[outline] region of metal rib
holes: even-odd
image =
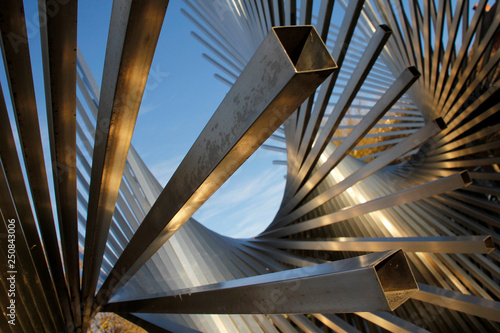
[[[372,65],[377,58],[390,35],[392,31],[386,26],[381,26],[374,35],[364,54],[363,61],[355,71],[341,97],[328,119],[327,124],[320,130],[316,142],[301,167],[291,186],[291,191],[296,191],[306,177],[319,159],[321,154],[330,140],[357,93],[368,73]]]
[[[416,284],[402,251],[390,251],[384,253],[371,255],[304,268],[263,275],[182,290],[161,297],[109,304],[104,307],[105,311],[123,312],[174,313],[296,313],[331,313],[361,311],[356,309],[371,309],[367,311],[393,310],[417,291]],[[316,286],[329,285],[325,290]],[[304,301],[302,305],[294,299],[300,299]],[[357,299],[363,299],[363,302],[356,302]],[[315,302],[306,302],[309,298]]]
[[[115,276],[105,281],[97,297],[100,304],[105,304],[111,295],[122,286],[122,281],[143,265],[158,249],[223,183],[253,152],[257,147],[265,141],[312,91],[337,67],[313,28],[305,26],[293,29],[277,28],[272,30],[198,138],[150,211],[125,250],[109,276]],[[269,54],[273,54],[273,60],[261,63]],[[274,71],[276,78],[264,74],[269,71]],[[248,93],[253,91],[248,101],[244,100]],[[309,39],[310,33],[316,36]]]
[[[77,30],[76,26],[77,18],[77,1],[71,1],[59,7],[56,15],[47,15],[47,2],[41,1],[39,9],[40,13],[40,21],[47,23],[41,24],[42,50],[46,91],[46,100],[50,142],[52,159],[56,166],[53,171],[54,177],[54,185],[62,244],[62,249],[66,275],[69,288],[74,321],[77,328],[81,325],[80,303],[80,285],[77,219],[76,176],[76,68]]]
[[[281,237],[304,231],[309,230],[338,222],[374,211],[422,199],[433,195],[442,193],[467,186],[469,186],[472,182],[467,172],[465,172],[417,186],[357,205],[356,206],[348,207],[336,213],[326,215],[290,226],[262,233],[258,238]]]
[[[492,240],[490,236],[468,236],[446,237],[412,237],[362,238],[347,237],[327,240],[318,239],[313,241],[309,241],[297,239],[291,240],[280,240],[276,239],[254,240],[258,244],[262,244],[283,249],[314,250],[317,251],[349,251],[374,252],[385,251],[396,248],[400,248],[406,252],[452,253],[491,253],[495,248]]]
[[[3,40],[2,49],[11,97],[28,178],[30,188],[45,251],[61,308],[64,316],[64,320],[68,323],[72,321],[72,317],[68,290],[63,271],[58,242],[56,234],[43,153],[32,75],[29,47],[27,41],[27,32],[22,1],[12,0],[0,2],[0,16],[5,17],[0,22],[0,28]]]
[[[169,0],[134,1],[130,0],[125,3],[115,1],[113,6],[99,106],[93,156],[90,188],[82,279],[82,299],[85,304],[84,317],[84,326],[88,325],[92,302],[96,287],[109,228],[117,197],[124,166],[151,63]]]

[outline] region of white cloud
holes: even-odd
[[[145,115],[146,114],[159,108],[161,106],[159,105],[153,105],[149,104],[151,105],[141,105],[139,112],[139,116]]]
[[[285,183],[283,177],[283,168],[274,168],[262,175],[239,177],[236,179],[230,179],[226,185],[222,188],[207,201],[193,217],[197,220],[213,230],[224,235],[232,237],[252,237],[264,230],[267,225],[271,222],[279,207],[282,197]]]
[[[171,158],[167,160],[156,163],[149,166],[150,170],[162,186],[165,186],[175,171],[182,160],[182,156],[177,156]]]

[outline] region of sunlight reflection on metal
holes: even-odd
[[[253,136],[230,140],[234,149],[222,153],[196,143],[172,181],[164,190],[130,143],[135,118],[161,23],[168,0],[114,1],[123,13],[118,21],[113,14],[109,32],[111,37],[101,92],[75,43],[76,1],[58,1],[59,11],[49,1],[41,2],[40,30],[27,31],[34,23],[25,17],[22,0],[0,1],[3,64],[12,105],[0,105],[1,210],[3,227],[13,216],[19,220],[17,256],[25,274],[19,282],[18,324],[23,331],[75,331],[88,328],[91,306],[101,304],[149,330],[223,332],[321,331],[327,327],[341,331],[499,331],[500,268],[499,173],[499,39],[500,7],[497,1],[462,2],[403,0],[399,2],[362,0],[348,1],[311,0],[295,1],[186,0],[182,12],[198,31],[192,35],[209,50],[203,57],[217,68],[216,78],[244,94],[251,94],[251,84],[267,77],[269,84],[260,88],[268,98],[260,109],[241,114],[228,107],[227,113],[216,113],[201,137],[211,141],[210,129],[227,133],[253,131],[271,139],[266,147],[280,153],[278,164],[287,164],[286,183],[282,204],[273,221],[254,221],[268,224],[267,230],[253,239],[232,239],[209,230],[189,217],[262,142]],[[299,37],[305,44],[326,46],[340,66],[317,90],[318,79],[296,86],[286,99],[274,100],[283,86],[273,84],[271,74],[292,77],[301,73],[300,68],[287,71],[256,70],[249,61],[272,26],[306,24],[315,25],[319,33],[308,30]],[[328,299],[320,309],[316,297],[327,299],[328,284],[314,283],[314,271],[348,262],[366,263],[382,253],[365,256],[360,252],[389,250],[392,246],[409,251],[395,253],[411,266],[420,290],[393,312],[359,312],[381,308],[362,308],[385,282],[371,275],[368,281],[358,279],[360,271],[337,281],[348,307]],[[33,84],[38,79],[30,64],[43,56],[48,114],[55,126],[48,128],[57,169],[47,168],[60,192],[51,203],[42,146],[45,123],[39,122]],[[277,276],[274,287],[291,286],[285,275],[300,272],[304,295],[285,288],[282,293],[290,300],[271,310],[241,301],[244,287],[266,304],[279,299],[273,286],[259,283]],[[282,117],[271,124],[247,117],[282,102]],[[76,244],[83,262],[82,296],[87,301],[81,309],[77,303]],[[71,103],[76,51],[76,105],[59,114],[58,97]],[[78,226],[60,223],[62,259],[60,255],[52,205],[62,221],[77,221]],[[287,42],[290,52],[280,58],[285,64],[294,61],[299,67],[304,59]],[[423,76],[404,88],[398,79],[403,72],[416,74],[415,66]],[[65,174],[59,165],[76,157],[76,170]],[[197,291],[195,298],[204,302],[184,303],[176,295],[189,298],[183,291]],[[33,49],[30,32],[41,35],[42,52]],[[131,101],[133,106],[124,118],[118,101]],[[14,331],[2,315],[0,323],[1,331]],[[199,175],[192,171],[201,168],[203,155],[210,161]],[[158,295],[171,295],[167,303],[156,304]],[[76,173],[77,201],[70,193]],[[180,210],[179,218],[169,230],[163,230]],[[228,303],[226,285],[236,286]],[[212,175],[221,176],[210,184],[202,183]],[[249,75],[249,85],[240,86],[239,80]],[[99,184],[108,176],[115,180],[114,184]],[[331,315],[341,310],[358,312]],[[109,118],[109,125],[95,120]],[[319,59],[331,59],[327,51]],[[102,287],[94,298],[95,285]],[[279,54],[269,49],[269,58]],[[77,316],[84,315],[83,327]],[[405,94],[387,98],[398,91]],[[142,65],[131,66],[139,58]],[[126,311],[154,312],[131,314]],[[242,68],[254,69],[250,75]]]

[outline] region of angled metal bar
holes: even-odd
[[[300,166],[297,157],[297,149],[300,139],[300,138],[297,132],[297,127],[303,127],[303,121],[307,118],[309,118],[308,114],[306,118],[307,111],[307,106],[309,99],[308,99],[293,113],[283,125],[285,133],[286,142],[287,158],[287,175],[284,177],[289,177],[295,173]],[[285,185],[285,193],[290,185],[291,184],[287,182]]]
[[[490,116],[497,113],[500,109],[500,104],[496,104],[498,105],[493,106],[487,111],[476,117],[465,124],[456,130],[450,133],[443,138],[447,139],[439,141],[446,144],[435,149],[431,152],[431,156],[438,155],[450,151],[452,151],[466,144],[475,140],[483,138],[500,130],[500,124],[485,127],[476,132],[464,137],[457,139],[456,138],[467,131],[469,129],[480,123],[486,119]]]
[[[288,319],[292,322],[300,329],[304,332],[317,333],[322,333],[322,331],[316,326],[307,318],[303,315],[287,314]]]
[[[337,316],[333,314],[312,314],[314,317],[320,321],[326,326],[336,332],[341,333],[360,333],[360,331],[343,320]]]
[[[270,314],[268,316],[273,323],[281,332],[286,333],[294,333],[297,331],[295,327],[290,324],[285,315],[274,315]]]
[[[477,185],[471,185],[470,189],[463,189],[465,190],[477,193],[481,193],[483,194],[496,196],[500,197],[500,188],[498,187],[493,187]]]
[[[427,158],[426,162],[444,161],[475,154],[486,151],[493,150],[500,147],[500,140],[487,143],[478,145],[474,147],[461,149],[450,152],[437,155]]]
[[[279,332],[273,324],[271,320],[271,319],[264,315],[254,315],[253,317],[258,323],[260,327],[263,331],[265,333],[279,333]]]
[[[455,109],[461,105],[465,105],[476,98],[476,94],[481,90],[481,86],[484,84],[485,78],[495,73],[498,67],[500,60],[500,51],[496,51],[492,56],[488,63],[484,64],[481,69],[477,74],[475,78],[470,74],[475,70],[478,63],[482,58],[482,54],[475,54],[471,61],[471,67],[467,68],[458,81],[454,85],[454,89],[445,104],[439,111],[444,114]],[[479,50],[485,52],[485,47],[490,44],[484,42],[480,44],[481,50]],[[490,38],[493,37],[493,33],[497,30],[490,30]],[[498,16],[498,21],[500,22],[500,10]],[[460,94],[457,92],[459,91],[463,92]],[[499,27],[500,23],[496,26]],[[468,82],[469,79],[472,82]]]
[[[400,205],[450,191],[469,186],[472,182],[470,177],[466,171],[430,182],[419,185],[374,199],[370,201],[342,209],[342,210],[303,222],[277,229],[265,232],[257,236],[260,238],[277,238],[313,229],[343,221],[351,218],[382,209]]]
[[[284,25],[284,7],[283,1],[279,0],[268,0],[269,5],[272,10],[273,15],[272,18],[273,26],[279,26]]]
[[[443,118],[449,123],[449,128],[440,135],[440,137],[443,136],[449,132],[456,130],[460,130],[460,128],[457,128],[460,124],[463,121],[473,112],[476,110],[492,96],[496,94],[500,91],[500,80],[491,85],[488,89],[479,96],[463,110],[464,105],[458,104],[452,107]],[[459,110],[462,111],[458,115],[456,114]]]
[[[302,139],[309,123],[314,102],[315,93],[313,93],[300,107],[297,119],[297,125],[289,144],[287,144],[288,153],[287,160],[288,158],[287,178],[291,178],[296,174],[302,163],[302,157],[300,158],[297,154],[300,148]],[[322,1],[320,11],[320,18],[315,27],[324,33],[320,36],[326,43],[333,8],[334,0],[329,0],[327,1]],[[305,19],[310,23],[311,19],[312,1],[306,0],[302,0],[301,5],[301,20]],[[285,192],[289,192],[292,182],[286,182]]]
[[[422,51],[423,47],[422,46],[421,36],[420,36],[422,29],[422,19],[419,4],[415,1],[411,1],[409,5],[412,24],[411,31],[413,33],[413,37],[411,41],[414,49],[416,61],[416,67],[421,69],[422,73],[425,69],[424,64],[424,55]]]
[[[312,173],[310,177],[300,189],[297,194],[299,202],[319,184],[338,164],[371,129],[392,106],[412,85],[418,78],[421,74],[413,67],[406,69],[388,90],[356,126],[321,166],[318,170]],[[329,144],[329,139],[325,141]]]
[[[3,277],[0,280],[0,309],[2,313],[0,315],[0,329],[4,332],[12,332],[13,327],[15,330],[15,326],[9,324],[8,321],[12,321],[13,315],[10,315],[10,309],[6,308],[10,306],[10,300],[8,297],[7,290],[4,285],[4,282],[7,277]],[[30,322],[29,325],[31,327],[27,327],[25,330],[22,326],[23,324],[22,319],[18,321],[21,330],[25,331],[34,332],[34,330]],[[28,314],[24,315],[25,313],[24,305],[17,304],[19,309],[18,314],[23,313],[24,316],[20,318],[28,318]],[[4,223],[4,219],[0,211],[0,223]]]
[[[313,1],[311,0],[301,0],[300,5],[300,10],[299,25],[307,25],[311,24],[312,13],[313,7]]]
[[[256,276],[209,285],[178,290],[159,297],[115,303],[111,303],[103,307],[103,311],[143,313],[257,314],[264,313],[268,314],[333,313],[359,311],[355,309],[370,309],[366,311],[391,311],[402,304],[417,291],[417,286],[404,253],[400,250],[396,250],[302,268]]]
[[[399,57],[393,57],[396,58],[400,58],[403,60],[402,67],[414,65],[410,60],[407,48],[403,46],[405,45],[404,38],[399,24],[395,14],[393,10],[384,10],[386,8],[390,8],[392,9],[392,5],[386,0],[382,1],[375,1],[373,5],[377,7],[377,11],[385,16],[382,20],[390,26],[393,31],[395,40],[397,47],[392,47],[391,51],[393,50],[399,53]]]
[[[428,163],[424,163],[423,166],[431,168],[445,169],[454,168],[463,168],[468,167],[483,166],[496,164],[500,163],[500,157],[488,157],[490,158],[476,159],[471,159],[455,161],[445,161]]]
[[[275,28],[270,32],[202,132],[164,189],[121,256],[97,295],[97,304],[105,304],[111,295],[122,287],[123,283],[146,262],[231,175],[283,122],[332,71],[336,69],[336,65],[314,28],[310,26],[302,26],[294,28]]]
[[[483,289],[488,291],[498,297],[500,296],[500,286],[491,278],[483,271],[483,268],[478,268],[475,263],[471,262],[467,257],[462,254],[456,254],[451,257],[457,262],[457,263],[463,267],[466,272],[467,272],[478,281]],[[485,298],[491,298],[487,293]]]
[[[373,143],[364,145],[360,145],[353,148],[352,151],[358,151],[366,149],[375,148],[386,147],[384,146],[394,145],[400,142],[401,140],[399,137],[398,139],[386,140]],[[381,148],[379,153],[383,153]],[[368,157],[363,156],[363,159],[365,159]]]
[[[410,322],[402,319],[392,314],[385,312],[358,312],[355,314],[391,332],[411,333],[414,332],[424,333],[429,331]]]
[[[425,126],[425,122],[403,122],[401,123],[381,123],[377,124],[372,128],[420,128]],[[340,129],[352,129],[356,127],[356,125],[341,125],[337,128]]]
[[[296,191],[302,183],[307,175],[318,161],[321,154],[330,140],[341,121],[343,116],[347,111],[351,103],[354,99],[358,91],[369,72],[369,70],[378,57],[384,46],[391,34],[391,30],[386,26],[380,26],[374,34],[367,47],[361,62],[352,76],[339,100],[331,114],[328,118],[327,124],[320,130],[315,144],[311,149],[293,182],[290,188],[292,192]]]
[[[297,155],[299,165],[301,165],[313,142],[319,129],[321,122],[329,101],[329,97],[332,92],[338,77],[340,71],[336,71],[327,79],[320,89],[300,145]],[[340,69],[347,53],[347,46],[349,45],[355,29],[357,20],[361,12],[365,0],[357,0],[349,3],[342,24],[342,30],[339,32],[337,40],[332,51],[332,55]],[[295,194],[290,191],[285,193],[285,196]],[[293,181],[293,179],[287,181]]]
[[[453,208],[484,223],[492,227],[496,228],[500,228],[500,219],[491,214],[489,214],[482,209],[478,209],[471,205],[464,205],[463,203],[450,198],[443,197],[439,197],[434,199],[445,203],[448,207]],[[490,195],[494,193],[489,192]]]
[[[481,0],[478,5],[476,11],[465,35],[463,35],[462,47],[456,59],[452,60],[452,51],[454,51],[462,12],[464,8],[464,1],[461,1],[460,6],[457,6],[453,18],[453,22],[450,28],[451,32],[449,33],[448,42],[443,60],[442,67],[434,95],[439,104],[443,103],[448,98],[447,94],[448,94],[455,77],[457,74],[458,67],[462,61],[468,50],[468,48],[477,26],[484,12],[487,1],[485,0]]]
[[[416,133],[414,129],[410,129],[412,130],[404,130],[390,131],[386,131],[382,133],[376,133],[368,134],[364,137],[367,138],[385,137],[390,136],[407,136],[407,135]],[[341,141],[347,138],[348,137],[335,137],[330,141],[334,142],[337,141]]]
[[[262,254],[261,252],[257,251],[250,247],[244,246],[240,240],[235,240],[231,242],[232,247],[231,251],[232,251],[246,263],[249,262],[250,266],[259,274],[264,274],[272,272],[276,272],[286,270],[287,267],[276,259]],[[284,262],[292,264],[286,261]]]
[[[94,146],[88,209],[82,281],[82,300],[84,304],[84,328],[87,327],[100,270],[107,237],[127,155],[135,124],[157,42],[169,0],[138,1],[114,1],[112,12],[99,105]]]
[[[485,198],[478,197],[464,194],[464,193],[457,192],[453,192],[446,195],[447,196],[457,199],[472,206],[483,208],[490,211],[500,214],[500,205],[492,201],[488,200]],[[473,175],[471,174],[472,178],[474,179]]]
[[[88,90],[88,93],[92,95],[92,98],[94,102],[92,105],[97,107],[98,103],[99,95],[99,88],[97,83],[94,78],[88,65],[82,53],[80,48],[77,48],[77,66],[80,70],[82,74],[82,79],[86,88],[81,88],[81,91],[84,92]],[[78,78],[79,77],[79,73],[77,73]],[[94,113],[97,114],[97,112]]]
[[[372,161],[354,172],[339,183],[333,185],[329,189],[313,198],[299,207],[295,208],[301,201],[305,197],[300,195],[301,191],[289,201],[289,205],[284,207],[282,211],[289,211],[290,213],[279,220],[276,220],[266,229],[269,230],[284,226],[294,221],[322,205],[355,184],[368,177],[399,158],[407,152],[419,146],[446,126],[440,117],[434,121],[430,122],[423,128],[417,132],[403,140],[393,147],[383,152]]]
[[[285,12],[285,24],[286,26],[295,25],[297,24],[297,0],[289,0],[284,3]]]
[[[482,233],[484,234],[489,233],[496,244],[499,245],[500,243],[500,235],[492,231],[487,227],[485,227],[474,220],[452,209],[445,205],[440,203],[435,200],[426,199],[425,202],[438,209],[444,215],[450,217],[457,222],[458,226],[464,226],[469,229],[477,233]],[[492,254],[496,253],[494,251]]]
[[[72,322],[72,318],[68,288],[65,280],[55,227],[44,159],[40,132],[32,74],[23,3],[18,0],[7,0],[0,3],[0,16],[6,19],[0,20],[0,29],[2,36],[2,50],[18,131],[34,206],[42,239],[50,270],[65,319],[67,323]]]
[[[266,28],[265,32],[269,31],[274,25],[273,23],[272,10],[271,5],[271,1],[262,1],[262,9],[264,13],[265,19],[265,23]]]
[[[273,139],[280,142],[286,143],[286,138],[275,134],[271,135],[270,139]]]
[[[498,64],[500,61],[500,52],[491,50],[491,45],[494,41],[497,35],[495,34],[500,24],[500,11],[498,11],[496,20],[493,27],[490,27],[484,41],[480,43],[478,47],[470,55],[471,58],[469,66],[465,68],[453,86],[453,90],[446,101],[441,104],[442,108],[438,109],[443,113],[451,113],[447,118],[452,118],[456,112],[464,106],[468,106],[478,99],[483,99],[487,96],[493,93],[493,90],[498,89],[498,81],[493,81],[493,78],[487,79],[497,73]],[[460,95],[456,91],[461,91]]]
[[[409,65],[418,65],[416,55],[413,39],[412,28],[410,24],[403,5],[401,0],[398,0],[396,6],[398,13],[399,19],[399,23],[401,27],[406,48],[406,52],[409,59]]]
[[[221,64],[210,56],[204,53],[202,55],[203,58],[216,67],[224,73],[232,80],[236,80],[238,76],[238,75],[232,72],[227,68],[223,65]]]
[[[444,21],[446,15],[445,15],[447,4],[450,2],[447,0],[439,0],[438,10],[437,23],[435,27],[435,37],[434,52],[432,58],[431,70],[430,77],[430,85],[429,87],[430,91],[434,92],[436,88],[436,84],[437,78],[439,71],[439,66],[442,62],[443,50]]]
[[[0,273],[1,278],[0,281],[0,311],[3,311],[0,315],[0,328],[2,332],[19,332],[23,333],[28,332],[36,332],[30,317],[31,311],[28,310],[23,301],[21,295],[17,295],[15,302],[15,308],[10,304],[10,300],[8,297],[8,286],[11,282],[7,279],[9,277],[5,270]],[[4,220],[0,213],[0,223],[4,223]],[[3,262],[7,262],[7,260],[2,254],[2,260],[6,260]],[[20,289],[20,285],[15,287]]]
[[[474,179],[478,179],[495,180],[497,181],[500,180],[500,174],[495,172],[470,172],[471,177]]]
[[[189,20],[209,37],[213,41],[220,47],[237,62],[243,67],[247,61],[243,55],[235,48],[231,44],[224,36],[222,36],[218,29],[214,27],[212,22],[208,21],[190,1],[184,2],[200,17],[207,26],[211,28],[215,35],[211,32],[204,26],[195,18],[185,10],[181,8],[181,13],[186,16]]]
[[[16,291],[22,294],[20,296],[26,306],[29,313],[29,319],[33,324],[37,330],[43,330],[64,329],[64,321],[54,313],[60,309],[56,308],[54,312],[50,311],[49,305],[43,293],[43,288],[38,278],[22,227],[19,223],[20,220],[16,210],[15,204],[12,199],[10,188],[2,162],[0,160],[0,206],[1,210],[0,229],[0,235],[6,235],[0,238],[0,243],[1,247],[0,252],[3,258],[2,278],[6,284],[9,283],[9,290],[14,289],[14,297],[9,297],[15,301]],[[14,257],[11,257],[11,244],[14,245]],[[7,280],[8,276],[13,277],[13,280]],[[37,302],[29,302],[34,298]],[[14,288],[10,287],[13,282]],[[13,226],[8,228],[8,224]]]
[[[466,34],[465,39],[454,63],[450,70],[450,74],[442,91],[437,107],[438,110],[448,111],[445,108],[454,102],[454,98],[458,93],[464,81],[468,80],[470,75],[475,69],[477,63],[486,49],[489,41],[493,39],[500,24],[500,9],[497,7],[495,15],[495,19],[488,28],[488,31],[485,37],[477,47],[471,50],[469,47],[472,40],[476,34],[476,30],[485,12],[484,8],[480,6],[485,6],[487,1],[480,1],[478,8],[473,18]],[[464,73],[458,73],[463,60],[464,59],[473,56],[469,65],[465,67]],[[458,85],[456,79],[459,74],[460,76]]]
[[[286,264],[291,265],[298,267],[302,267],[314,265],[322,262],[318,260],[307,258],[290,253],[278,250],[272,246],[265,246],[269,243],[260,244],[257,240],[256,242],[248,242],[244,243],[244,246],[265,254],[274,259]]]
[[[292,153],[296,154],[300,146],[301,141],[308,122],[309,122],[311,112],[314,101],[314,92],[301,106],[298,110],[299,112],[297,118],[296,128],[293,134],[293,141],[291,144]],[[295,162],[294,167],[296,170],[298,167]]]
[[[281,153],[285,153],[286,155],[287,151],[286,148],[279,147],[268,145],[263,145],[260,147],[266,150],[268,150],[275,151]]]
[[[39,2],[39,10],[42,52],[46,97],[47,115],[53,165],[54,186],[61,238],[61,243],[66,275],[69,288],[74,321],[76,327],[81,326],[79,254],[78,241],[76,183],[76,102],[77,12],[77,0],[73,0],[59,6],[55,14],[47,15],[47,0]]]
[[[423,39],[423,47],[424,67],[421,69],[424,73],[424,84],[428,87],[430,86],[432,54],[433,52],[431,45],[431,7],[435,8],[433,2],[429,1],[425,1],[423,4],[423,29],[422,33]]]
[[[321,0],[319,12],[319,16],[317,20],[317,29],[319,29],[319,33],[324,42],[326,43],[328,35],[330,28],[330,24],[332,16],[334,4],[334,0]]]
[[[268,31],[273,27],[270,23],[270,19],[266,14],[261,1],[257,1],[259,2],[252,2],[252,4],[257,6],[256,12],[258,13],[257,15],[261,23],[261,31],[264,37],[266,35]]]
[[[345,237],[330,239],[319,239],[311,241],[297,239],[291,240],[267,239],[259,239],[250,241],[257,243],[283,249],[309,250],[326,251],[348,251],[375,252],[386,251],[391,249],[400,248],[406,252],[452,253],[480,253],[484,254],[491,253],[495,248],[492,240],[490,236],[457,236],[453,237],[449,236],[424,236],[420,237],[371,237],[367,238]]]
[[[243,70],[243,66],[240,66],[230,59],[225,55],[205,40],[205,39],[195,32],[191,31],[191,35],[206,47],[212,52],[215,54],[229,66],[237,73],[239,74]]]
[[[54,304],[53,310],[53,314],[56,320],[63,321],[60,305],[57,297],[55,284],[50,274],[42,244],[40,240],[35,220],[32,211],[21,167],[17,153],[17,151],[2,91],[0,85],[0,158],[4,168],[7,180],[11,189],[11,193],[23,231],[35,265],[37,273],[43,286],[43,291],[49,304]]]
[[[500,302],[490,300],[470,295],[463,294],[458,292],[432,286],[422,283],[418,283],[419,291],[412,296],[413,299],[432,304],[453,310],[476,316],[500,323]]]

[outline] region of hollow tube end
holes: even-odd
[[[375,270],[378,277],[389,307],[392,311],[408,300],[412,295],[418,291],[418,285],[412,272],[405,254],[401,249],[400,249],[391,253],[384,259],[375,265]]]
[[[287,55],[294,66],[297,72],[308,72],[327,71],[332,72],[338,67],[315,28],[311,25],[299,26],[275,27],[272,30],[278,39]]]

